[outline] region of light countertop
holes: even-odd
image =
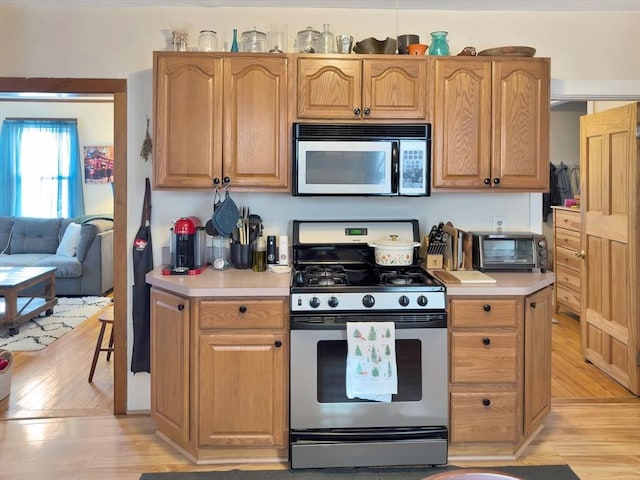
[[[162,268],[157,268],[146,274],[145,280],[154,287],[170,291],[179,295],[190,297],[239,297],[278,296],[289,296],[291,273],[257,272],[248,269],[235,269],[217,270],[209,267],[199,275],[162,275]]]
[[[495,284],[475,284],[445,283],[448,296],[493,296],[497,295],[512,296],[526,296],[554,283],[555,277],[554,272],[486,272],[487,275],[497,280]]]

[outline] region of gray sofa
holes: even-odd
[[[48,266],[57,268],[55,288],[57,296],[73,296],[102,295],[113,288],[113,219],[102,216],[88,216],[76,219],[60,218],[49,219],[43,218],[0,216],[0,267],[31,266]],[[58,248],[70,223],[79,224],[79,236],[74,243],[73,253],[63,254]]]

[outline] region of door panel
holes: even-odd
[[[637,138],[638,103],[624,106],[581,117],[581,142],[582,242],[586,253],[582,273],[583,290],[581,312],[581,349],[585,358],[636,394],[640,393],[640,369],[638,362],[640,327],[638,288],[640,284],[639,223],[638,189],[640,177],[638,162],[639,142]]]

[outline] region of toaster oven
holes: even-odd
[[[527,232],[472,232],[472,264],[474,269],[481,271],[528,271],[539,270],[543,272],[549,268],[549,260],[548,243],[544,235]]]

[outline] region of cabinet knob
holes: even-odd
[[[576,252],[574,253],[576,258],[585,258],[586,256],[586,254],[584,250],[580,250],[582,251]]]
[[[180,311],[184,310],[185,306],[184,308],[184,304],[178,304],[177,307],[178,311]]]
[[[482,404],[485,406],[490,406],[491,402],[490,399],[485,398],[485,399],[482,400]]]
[[[280,348],[282,346],[282,342],[280,340],[276,340],[274,344],[274,345],[276,348]]]
[[[356,107],[353,111],[354,115],[359,116],[361,112],[360,108]]]
[[[245,313],[247,312],[247,307],[245,305],[241,305],[239,308],[239,312],[244,314]]]
[[[483,309],[486,313],[487,312],[491,311],[491,305],[489,304],[485,304],[483,305]]]
[[[536,306],[536,302],[531,302],[530,305],[531,308],[535,309],[537,305]]]
[[[485,337],[482,339],[482,343],[485,345],[490,345],[491,341],[489,337]]]
[[[493,182],[496,186],[497,185],[500,183],[500,179],[497,177],[496,176],[493,180]]]
[[[486,185],[490,185],[491,181],[490,182],[490,178],[484,178],[483,183]]]
[[[366,116],[370,115],[371,111],[370,108],[366,107],[363,112]]]

